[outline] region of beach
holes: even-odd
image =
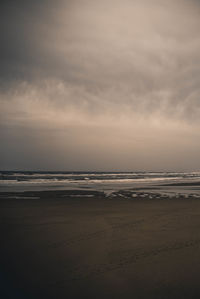
[[[76,192],[54,191],[47,192],[23,193],[24,198],[15,193],[1,193],[0,203],[1,235],[0,257],[2,286],[1,291],[1,298],[163,298],[199,298],[200,294],[199,280],[200,272],[199,256],[200,252],[200,200],[196,198],[153,198],[138,196],[134,198],[123,198],[119,196],[112,198],[106,197],[99,193],[93,193],[88,196],[84,193],[77,196]]]
[[[200,0],[132,0],[111,0],[7,1],[0,1],[0,144],[0,299],[200,299]]]

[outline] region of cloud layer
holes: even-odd
[[[199,14],[200,10],[200,3],[194,0],[190,1],[182,0],[170,1],[158,0],[128,0],[92,1],[88,0],[60,1],[17,1],[2,1],[0,42],[3,46],[0,57],[2,66],[0,73],[1,132],[4,139],[1,157],[4,168],[28,168],[79,169],[152,170],[172,169],[179,170],[198,168],[199,133],[200,105],[199,93],[200,89],[200,40],[199,36],[200,24]],[[29,147],[25,146],[28,139]]]

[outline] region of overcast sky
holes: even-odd
[[[0,156],[0,169],[51,170],[160,170],[190,171],[200,169],[200,0],[56,0],[5,0],[0,2],[0,130],[1,137]]]

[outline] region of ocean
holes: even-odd
[[[95,190],[104,192],[108,194],[114,192],[121,190],[150,188],[156,188],[166,192],[171,190],[175,192],[183,191],[185,193],[190,192],[195,189],[195,193],[200,193],[198,185],[200,181],[200,172],[91,172],[63,171],[59,172],[51,171],[0,171],[0,192],[15,192],[32,191],[55,190]]]

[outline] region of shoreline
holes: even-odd
[[[199,189],[187,189],[187,186],[194,186],[194,184],[190,185],[186,184],[171,184],[151,186],[149,187],[123,189],[115,191],[102,191],[90,189],[77,189],[55,190],[44,190],[36,191],[38,190],[26,191],[10,191],[0,191],[0,200],[5,199],[50,199],[61,199],[80,198],[84,199],[89,198],[98,198],[111,200],[115,199],[134,200],[148,199],[149,200],[158,199],[162,200],[171,199],[200,199]],[[178,187],[176,186],[186,187],[186,189],[169,189],[169,187]]]

